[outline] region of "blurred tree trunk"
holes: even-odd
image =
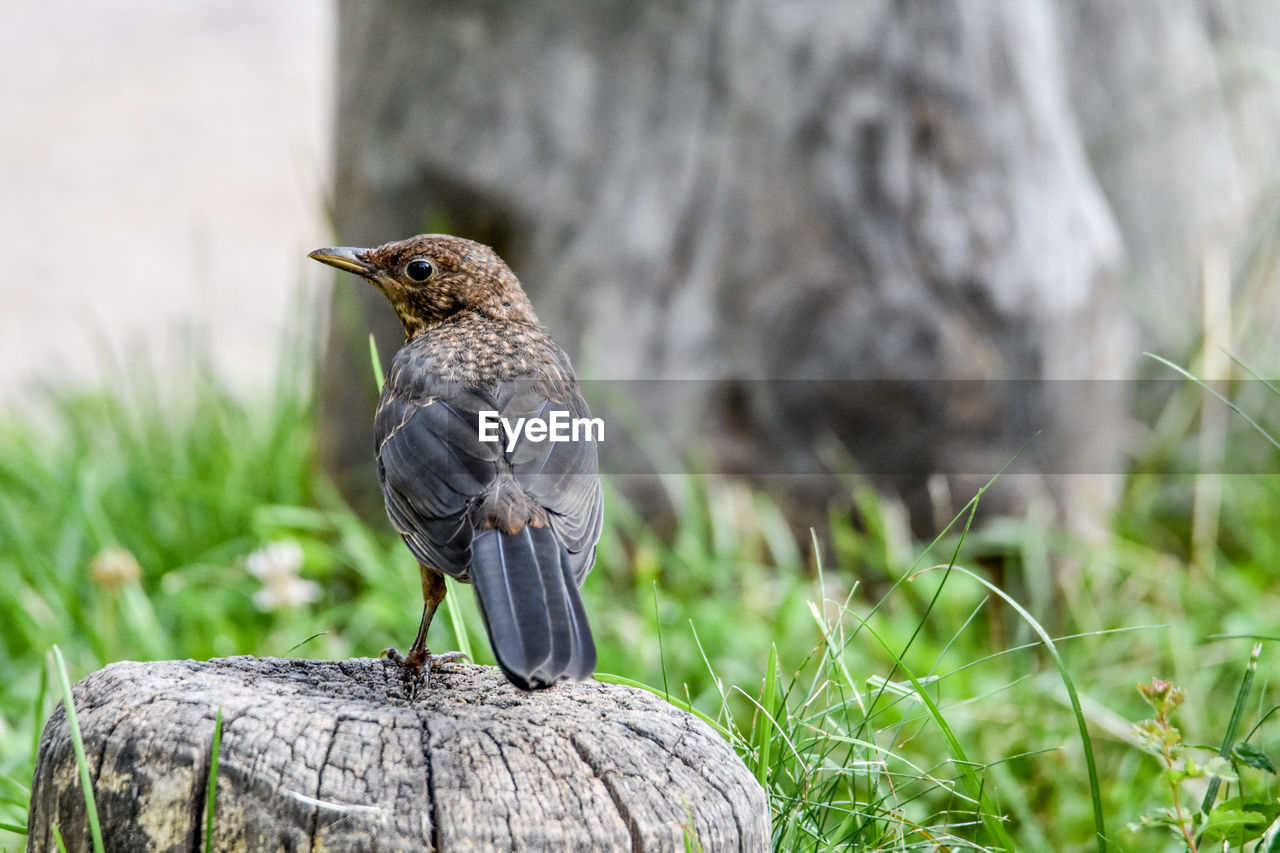
[[[1267,0],[1165,0],[1131,3],[1086,0],[1061,3],[1060,21],[1066,52],[1069,89],[1093,172],[1117,217],[1128,256],[1133,305],[1153,344],[1185,350],[1200,332],[1200,277],[1206,252],[1221,251],[1242,263],[1259,238],[1275,239],[1273,220],[1277,206],[1276,138],[1280,130],[1280,53],[1280,8]],[[1268,310],[1271,332],[1276,331],[1275,303],[1263,301],[1253,307]]]
[[[1190,127],[1195,105],[1177,118],[1183,137],[1162,134],[1170,119],[1151,98],[1176,98],[1219,72],[1213,43],[1224,38],[1223,12],[1251,4],[1189,0],[1125,4],[1039,0],[855,3],[831,0],[563,4],[544,0],[460,3],[342,2],[337,167],[337,239],[344,244],[369,244],[440,229],[492,243],[520,275],[539,313],[588,378],[699,381],[637,383],[620,387],[683,451],[695,425],[709,433],[717,467],[782,486],[800,505],[818,509],[846,488],[832,473],[848,460],[906,499],[920,531],[932,530],[949,489],[956,507],[1035,435],[1029,451],[984,501],[989,508],[1016,512],[1045,495],[1079,521],[1118,480],[1126,409],[1125,382],[1137,361],[1121,239],[1143,264],[1167,260],[1185,280],[1210,222],[1237,221],[1256,191],[1216,195],[1226,167],[1239,185],[1260,169],[1261,156],[1239,162]],[[373,328],[385,360],[400,342],[399,326],[377,292],[344,281],[338,289],[322,400],[327,458],[347,483],[373,484],[369,430],[373,391],[364,336]],[[1221,134],[1229,134],[1235,105],[1219,90],[1207,108]],[[1168,288],[1174,314],[1192,315],[1192,289]],[[1146,158],[1154,147],[1178,177],[1172,182]],[[1146,85],[1167,68],[1188,80]]]

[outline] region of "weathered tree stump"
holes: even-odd
[[[726,743],[703,722],[642,691],[595,682],[567,683],[534,694],[517,691],[492,667],[458,666],[434,673],[428,686],[416,683],[396,666],[372,658],[336,662],[242,657],[216,660],[112,664],[82,680],[73,691],[107,850],[203,850],[208,778],[216,710],[223,709],[212,845],[214,850],[684,850],[686,835],[708,850],[765,850],[770,842],[765,793]],[[60,706],[45,727],[37,760],[28,850],[56,850],[50,826],[56,823],[70,850],[92,847],[65,711]]]

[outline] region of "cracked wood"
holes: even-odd
[[[192,850],[204,847],[204,810],[214,714],[224,708],[212,849],[361,850],[683,850],[690,832],[704,850],[767,850],[770,822],[764,792],[725,742],[707,725],[644,691],[594,682],[566,683],[547,691],[526,694],[511,687],[494,667],[456,666],[434,673],[429,687],[415,685],[395,666],[371,658],[333,662],[248,658],[113,664],[79,682],[74,692],[108,849]],[[56,850],[49,827],[56,822],[72,851],[91,845],[65,715],[60,706],[46,726],[38,756],[28,851]]]

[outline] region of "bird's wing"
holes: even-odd
[[[568,551],[571,570],[578,584],[590,569],[602,523],[602,496],[595,443],[580,424],[577,441],[532,441],[523,432],[510,450],[506,428],[499,429],[499,442],[480,441],[479,412],[494,411],[513,425],[518,418],[551,420],[555,411],[564,411],[571,440],[573,420],[590,417],[590,411],[572,379],[566,360],[564,380],[508,379],[480,388],[443,380],[427,366],[392,373],[384,390],[375,420],[379,475],[389,516],[419,561],[464,580],[467,576],[474,526],[470,511],[492,489],[513,478],[525,495],[545,512],[548,522]]]
[[[375,417],[375,433],[379,476],[389,517],[419,562],[463,580],[471,561],[472,527],[469,506],[495,481],[500,450],[498,445],[479,441],[473,396],[440,382],[438,387],[414,388],[427,393],[408,393],[387,383]]]
[[[576,582],[580,583],[593,562],[594,548],[601,532],[603,498],[599,475],[597,449],[589,428],[590,410],[574,385],[561,385],[549,388],[542,384],[527,383],[531,386],[506,402],[508,410],[526,410],[525,417],[537,417],[550,421],[556,411],[567,413],[569,441],[531,441],[523,438],[507,456],[516,480],[528,495],[547,510],[549,522],[570,553]],[[574,422],[578,423],[576,441],[573,431]]]

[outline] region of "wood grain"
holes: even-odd
[[[511,687],[496,668],[463,665],[437,670],[427,686],[412,680],[398,667],[374,658],[336,662],[242,657],[208,661],[124,662],[110,665],[77,683],[74,693],[108,850],[203,850],[208,771],[215,712],[224,709],[212,848],[216,850],[684,850],[687,835],[707,850],[767,850],[771,836],[765,794],[726,742],[705,723],[646,692],[592,681],[567,683],[529,694]],[[49,826],[56,822],[70,850],[89,849],[90,841],[65,714],[60,706],[44,730],[37,763],[28,850],[56,850]]]

